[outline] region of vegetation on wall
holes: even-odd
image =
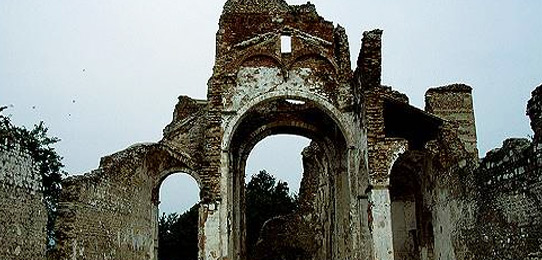
[[[22,126],[15,126],[11,121],[10,117],[0,114],[0,142],[5,145],[10,146],[19,146],[29,152],[38,168],[41,175],[44,195],[44,202],[48,211],[47,236],[47,250],[51,249],[55,244],[53,227],[56,219],[56,213],[58,200],[60,193],[62,176],[67,174],[63,170],[62,157],[56,151],[53,145],[60,141],[59,138],[49,136],[48,130],[43,121],[35,124],[33,128],[29,130]],[[5,107],[0,107],[0,113],[7,108]]]

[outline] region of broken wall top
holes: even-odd
[[[528,101],[527,110],[527,114],[531,121],[531,127],[534,132],[536,141],[540,141],[542,137],[542,84],[536,88],[536,89],[532,91],[532,98]]]
[[[226,2],[224,7],[223,14],[230,13],[254,13],[277,12],[288,12],[289,6],[285,1],[281,0],[230,0]]]
[[[288,5],[285,1],[279,0],[264,1],[260,0],[231,0],[226,2],[220,21],[220,27],[217,34],[216,57],[214,76],[232,74],[247,59],[259,55],[269,58],[284,67],[297,58],[308,55],[317,55],[327,60],[340,70],[346,69],[350,73],[350,61],[347,38],[343,28],[338,25],[337,29],[332,23],[319,16],[314,5],[309,3],[302,5]],[[281,53],[280,36],[286,36],[292,37],[292,49],[287,58]]]

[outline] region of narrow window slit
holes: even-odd
[[[287,35],[282,35],[281,38],[281,53],[291,53],[292,48],[291,41],[291,36]]]

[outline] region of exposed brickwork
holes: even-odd
[[[505,140],[502,147],[489,152],[482,161],[479,168],[476,172],[477,182],[480,188],[480,192],[477,201],[479,207],[476,224],[470,231],[472,241],[470,245],[472,251],[477,253],[480,259],[539,259],[542,253],[542,145],[540,137],[542,98],[542,87],[538,87],[533,93],[532,97],[528,104],[527,111],[531,118],[531,124],[535,133],[533,142],[526,139],[511,139]]]
[[[298,210],[291,214],[271,219],[267,221],[262,229],[260,240],[257,247],[257,254],[253,259],[330,259],[332,254],[329,242],[331,238],[331,224],[330,217],[332,213],[331,204],[331,183],[329,182],[328,169],[329,162],[326,161],[324,152],[314,141],[310,146],[304,149],[303,153],[303,159],[304,171],[299,194]]]
[[[542,90],[534,90],[528,109],[535,135],[533,144],[522,140],[507,141],[503,148],[488,155],[478,167],[475,127],[471,88],[465,85],[453,85],[428,90],[426,97],[426,111],[411,106],[405,95],[381,84],[381,30],[365,32],[355,74],[351,69],[347,38],[344,29],[319,16],[313,4],[290,6],[281,0],[228,0],[225,5],[217,33],[216,58],[213,74],[208,83],[208,100],[195,100],[181,95],[173,115],[173,120],[164,130],[164,138],[157,143],[137,145],[103,158],[98,169],[85,175],[64,179],[56,229],[59,238],[56,259],[67,260],[141,260],[156,259],[158,190],[163,179],[173,172],[184,172],[193,176],[200,185],[199,258],[229,260],[285,258],[321,260],[338,259],[384,260],[401,259],[431,260],[452,259],[540,259],[540,207],[542,156],[541,132]],[[245,241],[245,164],[250,151],[262,139],[273,134],[294,134],[312,138],[313,144],[304,151],[304,173],[301,187],[299,211],[269,221],[264,227],[256,256],[247,256]],[[291,36],[291,52],[282,52],[281,36]]]
[[[38,260],[45,259],[47,212],[43,200],[43,196],[41,176],[28,151],[16,146],[9,144],[0,144],[0,209],[0,259],[7,260],[34,259]]]
[[[157,241],[158,189],[161,182],[167,175],[178,171],[190,174],[199,181],[199,176],[195,174],[187,163],[191,161],[179,153],[174,152],[173,148],[158,144],[147,144],[134,146],[113,155],[103,158],[98,169],[83,176],[71,177],[64,181],[57,223],[57,234],[59,241],[55,258],[62,259],[156,259]]]
[[[542,85],[539,85],[532,93],[532,97],[529,101],[527,108],[527,114],[530,118],[531,122],[531,127],[535,134],[535,138],[539,143],[542,136]]]
[[[444,119],[457,123],[459,127],[459,137],[465,145],[465,148],[476,158],[478,157],[477,140],[473,104],[472,91],[472,87],[462,84],[455,84],[436,88],[432,88],[427,91],[425,97],[425,110],[430,113],[434,114],[443,118]]]

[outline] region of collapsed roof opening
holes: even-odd
[[[428,141],[436,139],[438,134],[439,129],[443,122],[442,120],[434,116],[412,106],[406,103],[396,101],[387,99],[384,104],[384,117],[385,133],[386,137],[405,138],[409,143],[410,149],[421,150]]]

